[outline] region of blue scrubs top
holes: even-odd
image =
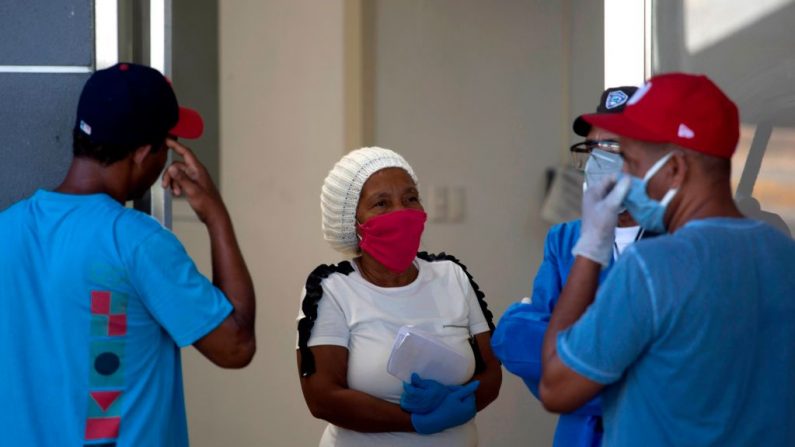
[[[739,218],[712,218],[689,222],[674,233],[631,245],[622,255],[598,291],[597,298],[576,323],[557,337],[557,352],[562,362],[585,378],[607,385],[602,394],[605,426],[604,445],[683,446],[795,446],[795,273],[795,241],[763,222]]]
[[[515,303],[509,307],[503,315],[492,338],[492,345],[494,352],[508,370],[522,379],[533,395],[539,398],[538,386],[541,378],[541,354],[543,338],[550,318],[575,259],[571,252],[580,235],[581,221],[576,220],[555,225],[550,228],[545,241],[544,258],[534,279],[531,304]],[[554,439],[554,445],[560,447],[580,446],[585,447],[599,447],[602,433],[601,418],[602,412],[600,398],[596,398],[574,412],[560,416]],[[600,283],[604,280],[612,266],[612,262],[600,273]],[[643,237],[652,237],[655,235],[647,232]]]

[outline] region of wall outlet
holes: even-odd
[[[452,187],[435,185],[429,185],[426,190],[423,197],[423,205],[428,217],[428,222],[439,223],[458,223],[463,222],[466,216],[466,199],[465,188],[461,186]]]
[[[448,211],[448,192],[447,187],[431,185],[427,189],[427,194],[425,200],[425,210],[428,216],[428,221],[438,223],[447,221]]]
[[[465,187],[461,186],[454,187],[450,187],[448,191],[447,216],[447,222],[454,223],[459,223],[463,222],[466,216],[466,202]]]

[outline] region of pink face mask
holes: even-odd
[[[414,209],[405,209],[372,217],[363,224],[357,224],[360,236],[360,248],[378,261],[390,270],[396,273],[402,273],[409,268],[417,253],[427,216],[425,212]]]

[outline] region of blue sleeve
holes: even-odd
[[[508,371],[520,377],[525,383],[533,394],[538,397],[538,385],[541,374],[541,347],[549,315],[543,312],[539,313],[532,305],[519,302],[511,305],[502,316],[491,339],[493,352],[502,363]]]
[[[542,366],[541,355],[544,335],[547,328],[549,315],[537,312],[531,305],[519,302],[512,304],[502,316],[491,339],[492,347],[494,353],[508,371],[521,378],[527,387],[536,398],[540,400],[539,387],[541,376]],[[589,416],[600,416],[602,412],[600,396],[597,396],[570,414]]]
[[[638,256],[635,247],[630,247],[620,258],[600,288],[594,302],[574,325],[558,334],[557,345],[557,354],[564,364],[579,374],[591,380],[606,385],[617,381],[646,348],[653,338],[657,325],[657,320],[654,304],[654,296],[646,266]]]
[[[222,292],[200,273],[182,245],[170,231],[160,227],[128,250],[122,249],[122,255],[128,267],[131,281],[144,304],[155,319],[180,347],[190,345],[217,327],[234,309]]]
[[[553,226],[548,233],[545,241],[544,258],[534,280],[531,304],[514,303],[506,311],[501,318],[492,337],[492,350],[508,371],[520,377],[534,396],[540,400],[539,387],[542,365],[541,357],[543,341],[550,317],[562,289],[564,281],[573,260],[571,249],[579,236],[579,220]],[[601,415],[601,398],[597,396],[572,413],[579,415]]]
[[[513,303],[502,316],[492,337],[492,347],[495,354],[510,372],[521,377],[534,396],[539,397],[538,388],[541,376],[541,352],[544,335],[553,309],[562,288],[562,279],[560,271],[559,247],[564,244],[570,226],[566,224],[552,226],[547,235],[544,250],[544,258],[534,279],[531,304]]]
[[[544,257],[533,282],[533,287],[531,305],[540,313],[546,313],[546,317],[544,321],[548,321],[553,309],[562,289],[564,281],[560,270],[561,260],[559,251],[562,244],[565,245],[566,228],[565,224],[552,226],[546,237],[544,248]]]

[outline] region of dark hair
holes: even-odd
[[[88,135],[77,129],[73,130],[73,156],[80,157],[90,158],[95,160],[106,166],[110,165],[125,158],[140,146],[131,147],[126,145],[112,144],[98,144],[93,142]],[[157,152],[163,145],[166,137],[165,135],[156,142],[151,143],[152,147],[152,152]]]

